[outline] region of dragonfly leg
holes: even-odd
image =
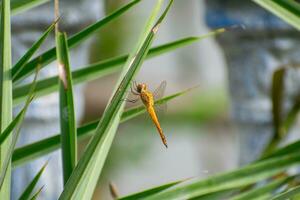
[[[140,98],[132,99],[128,99],[126,98],[122,100],[124,100],[124,101],[132,103],[136,103],[139,99]]]
[[[131,88],[131,93],[135,95],[139,95],[139,94],[135,89],[135,87],[132,83]]]

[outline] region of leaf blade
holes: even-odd
[[[11,55],[11,27],[10,16],[11,18],[10,9],[10,0],[2,0],[1,4],[0,35],[0,96],[0,132],[4,131],[7,126],[9,125],[12,119],[12,78],[10,72],[12,66]],[[10,180],[11,172],[10,167],[7,172],[5,177],[3,177],[4,184],[0,191],[0,199],[10,199]],[[0,170],[5,166],[5,161],[2,160],[8,152],[7,148],[11,145],[11,137],[7,137],[9,138],[1,145],[0,150]],[[9,161],[8,165],[11,163]]]
[[[72,172],[76,165],[77,161],[77,147],[76,124],[74,104],[73,97],[73,88],[72,77],[70,69],[68,49],[67,38],[66,34],[59,32],[58,31],[56,35],[57,51],[58,62],[59,80],[59,96],[60,118],[61,140],[62,159],[63,169],[63,176],[64,184],[67,182]]]
[[[270,0],[253,0],[253,1],[261,6],[271,12],[285,21],[297,29],[300,30],[300,4],[295,1],[289,0],[282,1]]]
[[[19,198],[19,200],[25,200],[30,199],[30,196],[34,189],[43,172],[46,167],[48,163],[47,161],[38,172],[29,184],[25,189]]]
[[[259,181],[272,176],[285,169],[300,162],[300,157],[298,153],[294,153],[286,156],[282,156],[271,159],[246,166],[234,171],[229,172],[213,176],[207,179],[203,180],[196,180],[195,182],[187,184],[181,184],[170,188],[155,195],[145,198],[146,200],[159,199],[163,200],[166,199],[187,199],[195,197],[229,189],[232,189],[248,185]]]

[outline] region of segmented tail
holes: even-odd
[[[153,107],[152,106],[148,108],[147,109],[149,114],[151,118],[157,129],[162,141],[166,148],[168,148],[167,141],[162,129],[159,122],[155,111]]]

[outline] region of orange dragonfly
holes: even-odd
[[[143,103],[144,104],[149,115],[156,127],[160,136],[162,141],[166,148],[168,148],[167,141],[159,122],[154,105],[154,97],[162,96],[166,87],[166,81],[163,81],[157,89],[152,93],[152,92],[148,90],[147,84],[143,83],[136,84],[135,80],[131,86],[131,93],[134,95],[138,96],[138,98],[131,100],[127,100],[130,102],[134,103],[138,101],[140,99]]]

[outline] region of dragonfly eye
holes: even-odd
[[[137,92],[140,93],[141,93],[142,87],[142,85],[140,84],[138,84],[136,90],[137,88]]]

